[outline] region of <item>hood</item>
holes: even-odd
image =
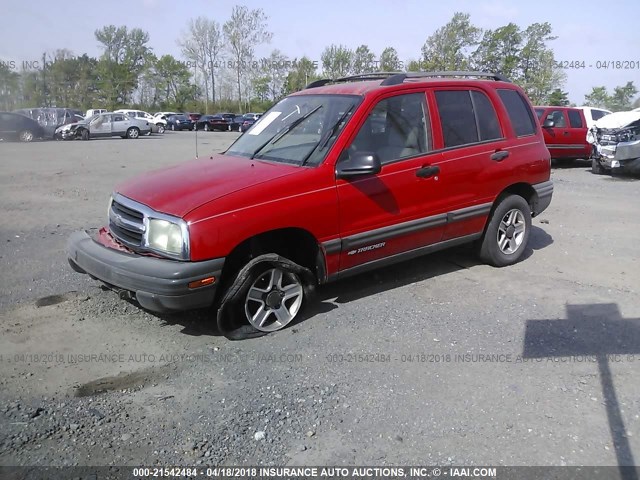
[[[165,169],[146,173],[118,185],[115,191],[129,198],[146,205],[159,212],[181,217],[204,204],[240,190],[250,188],[281,177],[298,173],[305,169],[296,166],[267,162],[240,157],[218,154],[211,157],[194,160]]]
[[[640,111],[625,111],[623,112],[618,112],[609,114],[603,117],[594,123],[597,128],[612,129],[623,128],[639,120],[640,120]]]
[[[65,124],[58,127],[58,129],[69,128],[76,127],[80,125],[87,125],[88,123],[86,120],[84,121],[82,121]]]

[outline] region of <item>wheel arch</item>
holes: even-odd
[[[502,190],[496,198],[491,209],[491,215],[502,199],[510,195],[517,195],[525,199],[529,205],[533,217],[535,217],[537,213],[537,207],[539,198],[537,192],[531,184],[524,182],[520,182],[508,186]]]
[[[221,277],[223,283],[225,287],[234,279],[236,273],[251,259],[266,253],[274,253],[282,256],[312,271],[317,283],[323,283],[326,279],[326,259],[322,247],[313,234],[304,228],[296,227],[287,227],[266,231],[247,238],[237,244],[226,258]]]

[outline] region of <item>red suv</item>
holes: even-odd
[[[549,206],[554,186],[550,180],[550,156],[530,103],[521,89],[500,76],[470,72],[415,73],[374,74],[319,81],[277,103],[225,152],[154,172],[121,184],[110,199],[108,224],[95,235],[77,231],[69,241],[69,262],[76,271],[94,276],[148,310],[161,312],[215,306],[220,329],[239,319],[249,328],[264,332],[279,330],[295,319],[317,285],[463,243],[477,241],[481,259],[497,267],[513,264],[524,254],[531,229],[531,218]]]
[[[583,109],[569,107],[551,106],[536,106],[535,110],[543,130],[544,139],[552,158],[563,162],[567,162],[578,159],[590,159],[592,147],[586,140],[588,126]]]

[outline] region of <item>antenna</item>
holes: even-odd
[[[197,160],[198,156],[198,138],[197,119],[194,124],[195,138],[195,157]],[[197,61],[195,61],[194,64],[194,87],[195,85],[194,94],[194,99],[198,98],[197,97]]]

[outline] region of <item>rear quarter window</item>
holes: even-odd
[[[498,93],[506,109],[510,120],[513,126],[516,136],[521,136],[532,135],[536,133],[536,126],[533,114],[527,103],[518,91],[509,89],[497,89]]]
[[[569,123],[571,128],[582,128],[585,126],[584,125],[581,114],[578,110],[568,110]]]

